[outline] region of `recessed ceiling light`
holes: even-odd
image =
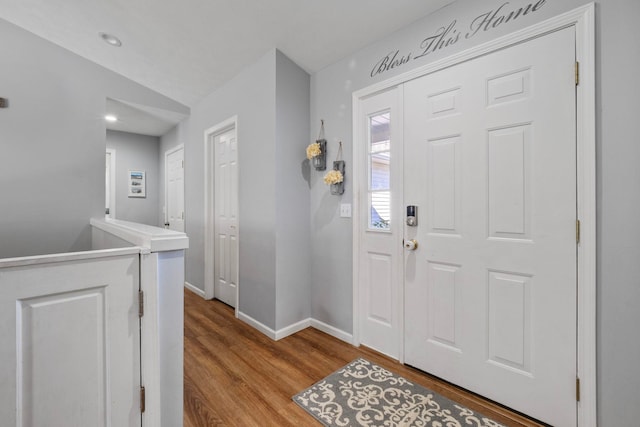
[[[115,47],[119,47],[122,46],[122,42],[115,36],[111,34],[105,33],[99,33],[99,35],[104,41],[110,45]]]
[[[115,115],[109,114],[108,114],[104,117],[107,122],[111,122],[111,123],[119,121],[118,120],[118,119]]]

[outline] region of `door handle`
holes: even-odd
[[[405,240],[404,242],[404,246],[406,250],[412,251],[416,250],[418,247],[418,242],[414,239],[410,239],[412,240]]]

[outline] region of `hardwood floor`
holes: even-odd
[[[185,291],[184,366],[184,427],[229,426],[247,427],[252,426],[320,426],[316,421],[292,401],[291,397],[358,357],[363,357],[414,382],[422,385],[508,426],[536,426],[540,425],[471,394],[434,378],[417,370],[400,364],[370,349],[354,347],[322,332],[309,328],[276,342],[234,317],[233,309],[218,301],[206,301],[189,291]]]

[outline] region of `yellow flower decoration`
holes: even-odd
[[[330,170],[324,177],[324,181],[326,185],[337,184],[343,182],[343,177],[342,173],[338,170]]]
[[[316,143],[311,143],[306,149],[306,154],[308,159],[310,160],[314,157],[321,155],[322,153],[319,143],[315,142]]]

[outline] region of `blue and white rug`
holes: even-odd
[[[294,401],[325,426],[408,427],[412,426],[455,427],[502,427],[504,426],[422,386],[416,384],[364,359],[359,358],[293,397]]]

